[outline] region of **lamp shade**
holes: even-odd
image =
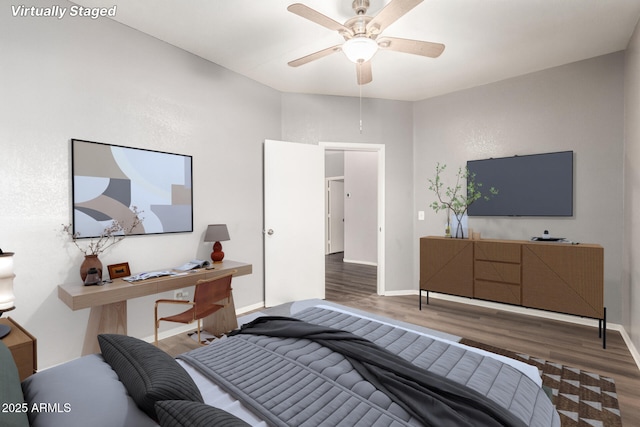
[[[13,292],[13,282],[15,275],[13,269],[13,253],[7,252],[2,252],[0,249],[0,312],[8,311],[14,308],[15,296]]]
[[[230,238],[226,224],[215,224],[209,225],[206,232],[204,242],[211,242],[226,241],[230,240]]]
[[[378,45],[376,41],[365,36],[356,36],[346,41],[342,46],[342,50],[349,60],[355,63],[366,62],[370,60],[374,56],[378,49]]]

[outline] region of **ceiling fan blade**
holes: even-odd
[[[316,52],[297,59],[289,62],[288,65],[292,67],[297,67],[306,64],[310,62],[324,57],[336,52],[340,51],[342,45],[336,45]]]
[[[364,85],[372,82],[372,73],[371,64],[370,60],[365,62],[360,62],[356,64],[357,79],[358,85]]]
[[[445,49],[445,44],[408,39],[389,37],[384,37],[377,40],[378,42],[378,46],[382,49],[391,50],[406,53],[424,56],[434,58],[438,57]]]
[[[337,31],[341,33],[345,33],[353,36],[353,32],[342,24],[303,4],[297,3],[288,6],[287,10],[295,14],[311,21],[331,30]]]
[[[380,34],[383,30],[421,3],[424,0],[393,0],[385,6],[367,25],[367,33]]]

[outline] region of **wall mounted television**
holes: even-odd
[[[549,216],[568,217],[573,216],[573,151],[559,152],[468,161],[467,166],[470,172],[475,174],[475,181],[482,184],[482,188],[487,194],[490,187],[495,187],[499,193],[488,200],[480,199],[470,206],[468,210],[468,216]]]
[[[73,233],[79,233],[80,238],[98,237],[115,219],[125,224],[134,216],[133,207],[143,212],[140,216],[144,219],[141,226],[130,234],[153,234],[187,232],[193,232],[193,217],[192,156],[72,139],[72,189]]]

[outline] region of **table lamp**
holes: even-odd
[[[15,276],[13,269],[13,257],[14,253],[4,252],[0,249],[0,316],[7,311],[13,310],[15,307],[14,303],[15,299],[13,292],[13,280]],[[9,334],[11,330],[11,327],[7,325],[0,325],[0,339]]]
[[[222,250],[222,246],[221,241],[226,241],[230,240],[228,230],[226,224],[214,224],[208,226],[205,236],[205,242],[215,242],[213,246],[213,251],[211,254],[211,258],[214,263],[221,263],[224,257],[224,253]]]

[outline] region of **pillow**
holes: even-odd
[[[155,406],[159,421],[161,427],[208,427],[212,426],[221,427],[247,427],[249,424],[233,415],[221,409],[202,403],[190,401],[178,400],[158,401]]]
[[[27,411],[28,407],[25,407],[24,398],[17,368],[11,352],[7,346],[0,340],[0,403],[2,406],[0,409],[0,424],[4,427],[14,427],[29,426]]]
[[[28,415],[31,427],[62,427],[77,426],[108,427],[118,426],[157,427],[157,423],[137,406],[112,368],[104,360],[100,354],[91,354],[35,373],[23,381],[22,386],[25,398],[30,407],[44,403],[52,405],[54,410],[30,411]],[[1,420],[0,425],[4,425]]]
[[[100,334],[98,338],[103,357],[111,366],[138,406],[152,418],[157,419],[154,405],[156,401],[167,400],[186,400],[204,402],[201,394],[193,380],[184,369],[169,355],[153,345],[141,340],[124,335],[110,334]]]

